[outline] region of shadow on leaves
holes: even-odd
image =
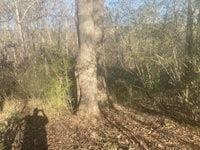
[[[40,109],[35,108],[33,112],[33,115],[29,115],[24,118],[25,122],[25,127],[23,141],[22,146],[22,150],[28,150],[26,149],[32,150],[34,149],[47,150],[48,148],[46,134],[46,127],[45,127],[48,122],[48,119],[46,115],[43,110],[38,110]]]
[[[43,110],[39,110],[38,108],[35,108],[33,112],[33,115],[28,115],[24,117],[20,118],[21,117],[17,117],[21,115],[16,115],[8,120],[8,124],[4,133],[3,138],[3,146],[5,150],[17,149],[26,150],[37,150],[35,149],[42,150],[47,150],[48,148],[46,135],[46,127],[45,127],[48,122],[48,119],[46,115]]]

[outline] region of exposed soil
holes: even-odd
[[[93,150],[102,149],[120,149],[124,150],[128,149],[137,150],[163,150],[173,149],[182,150],[200,150],[200,132],[199,127],[185,127],[162,116],[154,116],[131,109],[129,109],[116,105],[115,108],[111,108],[107,107],[101,108],[102,116],[99,118],[93,119],[84,117],[72,116],[49,117],[48,120],[42,115],[37,118],[29,116],[21,122],[21,127],[19,124],[15,127],[10,125],[10,130],[7,130],[2,141],[6,147],[3,149],[13,149],[36,150],[43,150],[47,149],[52,150],[89,149]],[[14,129],[19,131],[13,133]],[[10,135],[15,134],[15,137],[9,136]]]

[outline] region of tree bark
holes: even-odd
[[[96,53],[94,43],[94,34],[95,28],[94,30],[93,9],[93,0],[77,0],[77,10],[78,28],[79,50],[78,58],[77,63],[76,70],[77,68],[77,80],[79,87],[79,94],[78,92],[80,102],[79,111],[80,114],[95,115],[99,116],[99,111],[97,97],[97,64]]]
[[[94,26],[95,32],[94,30],[95,36],[94,35],[95,43],[95,49],[97,53],[97,74],[98,84],[97,100],[100,102],[106,102],[108,98],[107,95],[107,90],[106,81],[105,76],[106,78],[105,58],[105,53],[103,45],[104,33],[104,28],[103,30],[104,24],[104,0],[93,0],[93,12]]]

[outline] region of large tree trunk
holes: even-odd
[[[79,50],[77,66],[76,65],[77,71],[77,75],[79,90],[79,97],[80,101],[79,112],[81,114],[95,115],[99,115],[99,111],[97,97],[97,64],[96,53],[94,45],[94,30],[93,9],[93,0],[77,0],[77,8],[78,28],[78,32],[79,44],[80,50]]]
[[[97,53],[97,70],[98,88],[98,92],[97,97],[98,101],[105,102],[106,102],[108,98],[107,97],[107,90],[105,77],[106,77],[105,59],[105,54],[103,44],[104,32],[103,28],[104,22],[104,0],[93,0],[93,14],[95,34],[94,38],[95,40],[95,49]]]

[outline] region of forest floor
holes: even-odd
[[[39,113],[38,115],[29,115],[19,121],[8,122],[5,132],[1,134],[0,147],[5,150],[9,149],[24,150],[66,150],[87,149],[95,150],[99,149],[112,150],[118,149],[125,150],[163,150],[169,150],[173,149],[182,150],[200,150],[200,132],[199,127],[192,127],[188,126],[186,127],[160,115],[152,115],[133,109],[128,109],[122,106],[115,104],[114,108],[104,107],[100,109],[102,114],[100,118],[93,119],[74,115],[70,115],[48,116],[48,112]],[[46,117],[43,113],[47,113]]]

